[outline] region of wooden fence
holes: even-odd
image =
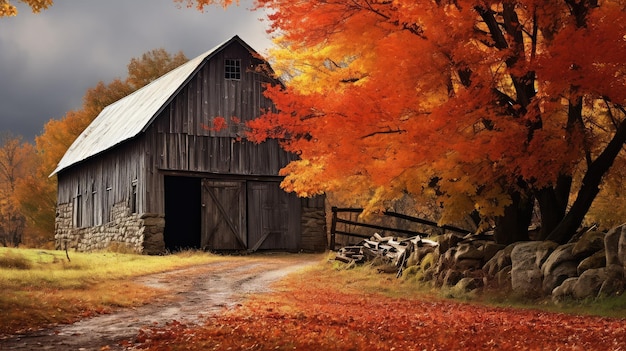
[[[400,236],[404,237],[421,236],[423,237],[431,235],[423,232],[392,227],[383,225],[368,223],[351,218],[353,214],[360,214],[364,210],[360,208],[344,208],[332,207],[332,218],[331,223],[329,249],[335,250],[337,234],[351,237],[366,238],[370,238],[373,234],[365,234],[354,232],[353,229],[360,228],[367,228],[396,233]],[[448,225],[439,226],[437,223],[426,219],[410,216],[394,212],[386,211],[382,214],[387,217],[393,217],[434,228],[456,232],[466,235],[472,233],[471,231],[464,229]],[[348,219],[340,217],[340,214],[349,214],[350,218]],[[338,229],[338,224],[342,224],[343,230]]]

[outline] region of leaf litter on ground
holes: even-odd
[[[292,275],[274,286],[273,292],[254,296],[242,305],[221,315],[211,316],[202,327],[189,327],[175,321],[164,327],[149,328],[142,330],[136,339],[129,343],[140,349],[153,350],[358,350],[598,350],[626,350],[626,321],[622,319],[575,315],[537,310],[487,306],[442,299],[425,294],[406,297],[383,295],[372,290],[372,286],[360,285],[359,276],[350,272],[340,274],[321,265],[315,268]],[[372,279],[382,279],[381,287],[385,285],[385,279],[378,276]]]

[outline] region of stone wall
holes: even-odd
[[[459,290],[471,290],[483,288],[494,291],[509,292],[527,298],[539,298],[550,297],[556,302],[571,299],[584,299],[620,295],[626,290],[626,223],[606,232],[590,230],[579,233],[572,242],[562,245],[549,241],[529,241],[517,242],[506,246],[495,244],[491,235],[482,235],[463,237],[452,234],[446,234],[434,238],[438,243],[436,247],[416,247],[408,261],[409,266],[416,266],[410,270],[419,276],[420,280],[432,282],[435,286],[447,286]]]
[[[327,246],[326,221],[326,216],[324,208],[303,207],[301,213],[301,249],[305,252],[320,252],[325,250]]]
[[[127,204],[123,202],[113,205],[110,221],[98,226],[78,228],[73,227],[72,213],[73,207],[72,203],[59,204],[57,208],[57,214],[55,222],[55,245],[57,249],[71,249],[83,252],[106,249],[113,245],[122,245],[137,253],[158,254],[165,252],[165,247],[163,234],[165,225],[164,215],[146,213],[142,214],[132,213]]]

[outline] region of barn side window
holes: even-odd
[[[80,186],[77,191],[77,195],[74,199],[73,212],[73,224],[75,228],[79,228],[83,226],[82,207],[82,195],[80,191]]]
[[[91,191],[92,195],[91,200],[91,209],[93,212],[93,225],[101,225],[102,223],[102,219],[100,211],[100,206],[97,188],[96,187],[94,183],[92,181]]]
[[[130,197],[130,207],[131,213],[137,213],[137,179],[136,179],[132,181],[132,185]]]
[[[232,80],[240,80],[241,78],[241,60],[239,59],[225,59],[225,79]]]

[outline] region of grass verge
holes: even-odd
[[[188,251],[164,256],[149,256],[111,252],[81,253],[69,253],[69,261],[64,251],[29,249],[0,248],[0,328],[0,336],[32,330],[58,323],[68,323],[84,317],[106,312],[117,307],[129,307],[142,305],[162,294],[160,290],[135,283],[129,278],[212,262],[226,258],[201,252]]]

